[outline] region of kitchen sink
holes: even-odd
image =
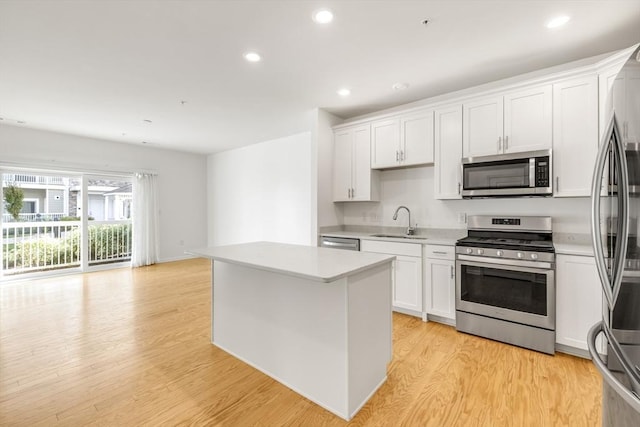
[[[390,238],[412,239],[426,239],[426,237],[417,235],[413,235],[393,234],[372,234],[371,237]]]

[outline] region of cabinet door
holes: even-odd
[[[418,257],[396,256],[393,289],[393,306],[411,310],[418,312],[422,312],[422,260]]]
[[[400,164],[400,142],[399,119],[392,119],[372,123],[371,128],[371,168],[382,168],[395,167]]]
[[[406,166],[424,164],[433,162],[434,150],[434,133],[433,110],[427,111],[401,117],[400,122],[400,160],[402,164]]]
[[[339,130],[334,133],[334,151],[333,174],[333,201],[346,201],[350,200],[351,179],[352,165],[352,142],[354,134],[352,129],[347,129],[343,130]]]
[[[612,111],[616,110],[616,115],[621,126],[626,118],[625,91],[625,84],[624,73],[615,70],[599,75],[599,98],[601,111],[600,118],[600,132],[604,132],[609,122]]]
[[[598,143],[598,80],[596,75],[572,79],[553,85],[553,153],[554,197],[590,196],[592,168],[590,166],[594,164],[597,155]]]
[[[558,255],[556,267],[556,342],[564,345],[583,350],[587,350],[587,334],[589,329],[602,319],[603,307],[602,293],[595,264],[594,257],[581,256]],[[602,352],[602,343],[599,343],[600,348]]]
[[[489,155],[493,155],[502,152],[503,120],[503,97],[494,97],[484,98],[464,103],[464,111],[463,116],[464,120],[463,133],[463,157]]]
[[[365,201],[374,200],[378,197],[372,190],[372,176],[370,164],[371,136],[370,125],[364,125],[354,129],[353,141],[352,168],[352,185],[353,191],[351,200],[358,201]]]
[[[625,78],[626,82],[626,99],[625,103],[626,107],[626,128],[624,129],[626,136],[626,142],[636,143],[640,143],[640,70],[634,69],[636,70],[627,70]]]
[[[504,152],[518,152],[548,149],[552,148],[552,89],[550,84],[508,94],[504,98],[504,135],[503,140]]]
[[[430,259],[426,259],[425,278],[425,310],[427,313],[455,320],[455,266],[454,261]]]
[[[434,181],[435,188],[434,193],[436,199],[461,199],[461,169],[462,147],[462,105],[455,105],[435,110],[435,138]]]

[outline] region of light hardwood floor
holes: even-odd
[[[130,426],[134,425],[307,426],[323,425],[338,426],[348,424],[261,373],[214,347],[210,342],[210,262],[198,259],[135,269],[125,269],[0,285],[0,425],[14,426],[91,425]],[[393,322],[394,356],[388,370],[388,380],[349,425],[392,426],[597,426],[601,425],[601,378],[589,361],[562,354],[550,356],[456,332],[454,328],[394,313]]]

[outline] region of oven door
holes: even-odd
[[[555,330],[555,275],[551,263],[486,258],[463,255],[458,255],[456,262],[456,310],[472,313],[551,330]]]

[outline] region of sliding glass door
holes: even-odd
[[[26,274],[44,274],[65,269],[85,271],[129,262],[131,257],[131,206],[132,202],[131,179],[127,177],[48,173],[40,171],[2,171],[2,188],[3,212],[0,222],[2,228],[0,249],[1,253],[0,275],[6,278],[12,276],[22,277]]]

